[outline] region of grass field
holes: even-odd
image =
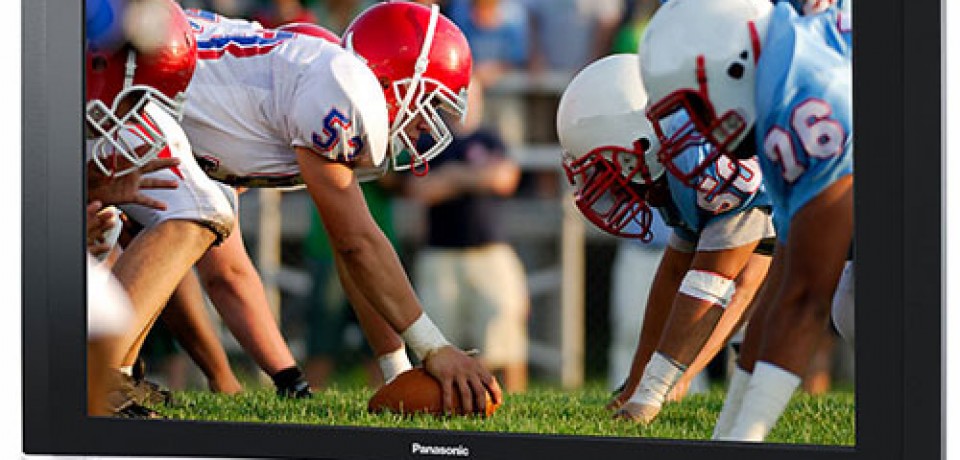
[[[164,408],[163,413],[175,419],[381,427],[389,427],[498,432],[682,439],[708,439],[725,395],[720,387],[705,395],[692,396],[680,403],[669,404],[654,423],[646,427],[613,419],[604,407],[610,393],[597,384],[578,391],[568,392],[539,386],[521,395],[509,395],[500,410],[490,419],[471,417],[437,418],[426,416],[404,417],[393,415],[374,415],[366,412],[366,403],[372,394],[371,389],[336,387],[317,393],[311,401],[280,400],[269,390],[256,391],[233,397],[203,392],[180,392],[175,394],[175,406]],[[796,395],[776,428],[767,439],[772,442],[829,445],[853,445],[855,441],[854,412],[854,397],[852,391],[837,391],[821,397],[812,397],[801,394]]]

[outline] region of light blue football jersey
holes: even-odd
[[[756,93],[758,158],[764,177],[764,185],[774,204],[774,221],[779,241],[786,241],[790,222],[799,209],[835,181],[853,172],[851,32],[850,17],[834,7],[819,15],[800,17],[790,3],[776,4],[772,15],[768,32],[758,63]]]
[[[740,175],[724,190],[717,194],[717,188],[736,172],[728,157],[721,156],[696,179],[696,188],[687,185],[671,174],[666,174],[672,202],[658,209],[665,222],[674,229],[681,238],[690,241],[697,241],[701,232],[712,219],[733,214],[757,207],[771,207],[771,200],[764,191],[762,173],[755,159],[741,160]],[[686,115],[680,111],[667,124],[666,128],[668,132],[676,134],[677,130],[684,129],[696,138],[682,153],[673,160],[675,164],[681,171],[691,171],[705,160],[714,150],[713,146],[695,132]]]
[[[774,3],[783,3],[788,2],[793,5],[796,10],[799,14],[803,14],[803,8],[805,4],[810,2],[812,0],[774,0]],[[837,0],[833,6],[846,14],[850,14],[851,10],[851,4],[852,0]]]
[[[798,12],[798,13],[802,14],[804,4],[810,0],[771,0],[775,3],[791,3]],[[834,6],[847,14],[851,13],[852,4],[852,0],[838,0]],[[660,5],[664,4],[669,0],[660,0]]]

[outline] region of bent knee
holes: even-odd
[[[794,282],[794,285],[786,287],[780,299],[781,301],[777,307],[795,322],[807,322],[811,321],[825,324],[831,313],[833,297],[833,289],[817,289],[811,286],[805,286]]]
[[[226,264],[210,267],[205,267],[200,273],[204,288],[209,292],[218,291],[224,291],[235,292],[240,290],[250,283],[252,279],[256,279],[258,275],[256,271],[252,266],[248,266],[241,264]]]

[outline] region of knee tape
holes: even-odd
[[[720,306],[725,309],[730,302],[735,292],[735,284],[733,280],[713,272],[693,269],[687,272],[680,285],[679,292],[697,299],[707,301]]]

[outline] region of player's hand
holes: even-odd
[[[660,408],[647,405],[635,402],[626,402],[614,415],[614,419],[631,421],[646,425],[652,422],[660,412]]]
[[[682,400],[686,395],[689,389],[690,383],[690,379],[681,378],[674,386],[671,390],[666,397],[665,402],[678,402]]]
[[[486,405],[486,396],[488,392],[494,404],[500,404],[502,400],[502,391],[497,381],[479,360],[469,356],[458,348],[451,346],[445,346],[430,354],[425,360],[424,365],[427,371],[440,381],[443,395],[443,406],[444,412],[450,414],[454,412],[453,396],[455,391],[459,392],[462,408],[465,413],[484,412]]]
[[[609,410],[615,411],[621,408],[632,396],[639,384],[639,377],[635,378],[631,375],[618,392],[605,407]]]
[[[149,197],[141,193],[142,190],[155,189],[176,189],[178,184],[175,180],[152,178],[144,178],[146,174],[180,165],[180,160],[176,158],[159,158],[150,161],[139,169],[122,176],[116,177],[107,176],[92,164],[88,166],[88,199],[92,201],[99,201],[106,205],[135,204],[159,210],[166,210],[166,205],[162,202]]]
[[[103,235],[120,223],[114,214],[108,210],[104,209],[103,204],[98,201],[93,201],[87,205],[86,211],[87,215],[87,229],[86,238],[88,251],[94,256],[97,257],[110,251],[111,247],[104,239]]]

